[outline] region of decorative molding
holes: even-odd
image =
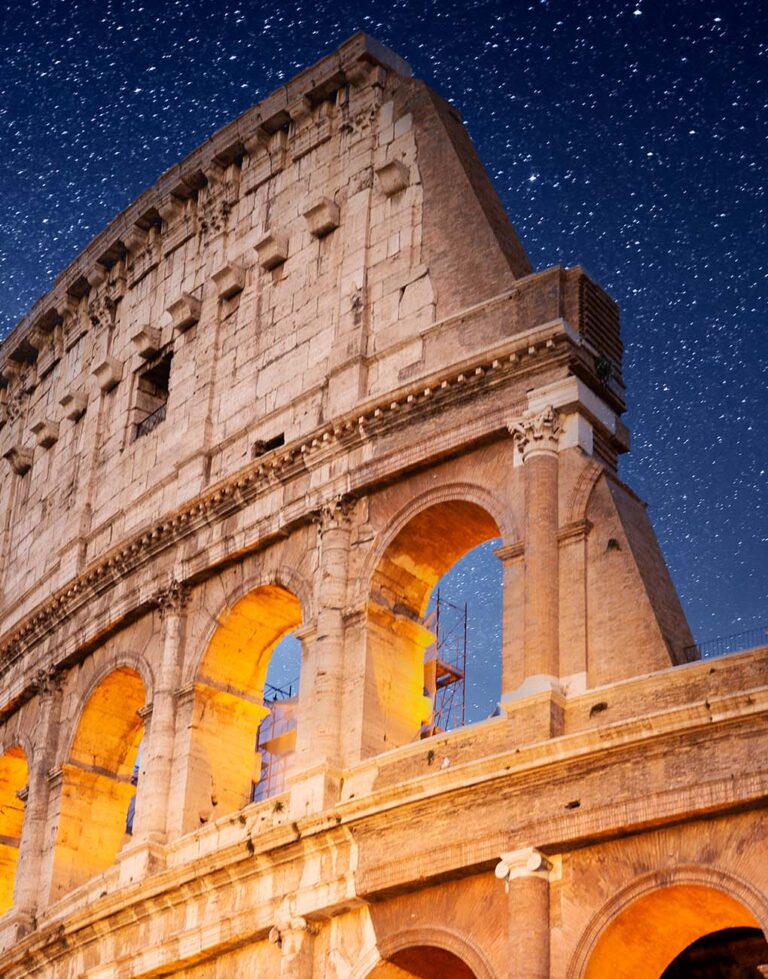
[[[495,549],[493,553],[505,566],[512,565],[522,560],[524,556],[525,547],[523,541],[519,541],[504,545]]]
[[[321,534],[333,529],[346,528],[350,527],[356,502],[353,498],[343,494],[339,494],[332,499],[320,505],[313,515],[313,521],[318,525]]]
[[[160,616],[163,620],[172,615],[180,615],[187,606],[191,591],[189,586],[174,579],[170,584],[155,595],[153,601],[159,612]]]
[[[59,691],[62,689],[63,671],[60,666],[50,666],[37,670],[31,684],[32,691],[40,696],[47,696]]]
[[[95,330],[105,326],[111,330],[115,324],[117,305],[117,301],[107,293],[106,289],[101,289],[88,304],[88,315],[91,323]]]
[[[535,454],[557,453],[559,437],[562,427],[558,413],[554,407],[550,405],[539,413],[524,416],[509,423],[508,428],[520,449],[524,461]]]
[[[268,938],[269,942],[282,948],[290,937],[315,936],[319,930],[318,925],[301,916],[292,916],[278,919],[269,931]]]
[[[572,522],[561,527],[557,533],[557,540],[561,543],[566,543],[577,542],[585,540],[592,528],[593,524],[588,519],[583,519]]]

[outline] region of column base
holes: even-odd
[[[292,818],[299,818],[331,808],[339,802],[340,797],[342,774],[340,769],[327,765],[320,765],[289,775],[287,780],[290,788],[289,810]]]
[[[121,887],[138,882],[151,875],[164,869],[166,861],[165,847],[160,839],[154,839],[150,837],[130,843],[118,854],[117,860],[119,871],[118,880]]]
[[[502,696],[500,707],[502,715],[515,721],[515,742],[520,743],[533,743],[561,735],[564,729],[564,709],[565,699],[562,687],[557,677],[546,675],[536,675],[528,678],[516,691]]]
[[[25,936],[36,929],[36,921],[33,915],[27,912],[12,909],[0,919],[0,951],[4,951],[12,947]]]

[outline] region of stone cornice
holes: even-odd
[[[474,358],[369,401],[301,439],[266,454],[106,552],[0,638],[0,676],[26,652],[89,601],[113,587],[118,581],[203,527],[239,511],[263,493],[328,460],[330,456],[345,455],[373,437],[380,437],[425,417],[510,382],[523,373],[540,367],[545,356],[556,360],[568,357],[579,346],[564,322],[540,331],[528,331]],[[281,515],[282,529],[311,520],[321,506],[329,502],[318,495],[308,498],[302,510]],[[359,496],[365,487],[356,488]]]

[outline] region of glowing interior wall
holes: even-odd
[[[203,656],[187,707],[186,735],[177,764],[187,772],[181,832],[191,831],[210,819],[238,810],[250,801],[252,786],[260,778],[260,756],[256,751],[256,737],[260,723],[270,710],[264,706],[264,685],[272,652],[283,637],[302,623],[301,606],[296,596],[280,586],[270,585],[256,588],[222,616]]]
[[[496,521],[476,503],[458,500],[436,504],[418,513],[400,530],[382,555],[372,578],[369,604],[363,753],[371,755],[417,739],[421,726],[430,720],[432,705],[424,690],[424,651],[435,639],[421,624],[432,590],[441,577],[468,551],[486,541],[501,536]]]
[[[720,890],[700,885],[674,885],[656,890],[634,901],[606,927],[598,941],[585,972],[585,979],[657,979],[678,954],[698,938],[711,932],[733,927],[760,927],[751,912],[733,897]]]
[[[63,764],[59,792],[59,812],[51,898],[53,900],[111,866],[126,840],[126,820],[130,801],[136,793],[131,777],[143,733],[143,722],[139,712],[146,700],[144,686],[138,673],[124,666],[112,672],[100,683],[87,702],[78,726],[67,763]]]
[[[0,759],[0,915],[12,907],[17,864],[24,814],[24,803],[17,795],[28,783],[28,768],[25,753],[21,747],[15,746],[4,753]]]

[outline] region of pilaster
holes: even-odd
[[[155,600],[162,624],[162,648],[149,723],[145,725],[145,735],[137,793],[133,845],[150,841],[161,843],[166,839],[168,802],[175,746],[176,722],[175,691],[179,684],[189,590],[186,586],[174,580],[156,596]]]
[[[558,442],[561,426],[558,413],[550,406],[538,413],[524,416],[509,425],[509,429],[522,455],[525,477],[525,567],[523,613],[524,647],[524,681],[527,692],[549,688],[559,675],[559,619],[558,522]]]
[[[318,610],[316,628],[304,634],[304,658],[300,686],[299,725],[297,731],[296,772],[313,769],[320,765],[340,768],[342,739],[341,722],[342,703],[344,692],[344,648],[345,628],[343,611],[346,603],[350,539],[355,503],[340,496],[319,508],[316,515],[319,549],[318,576],[316,593]]]
[[[44,908],[50,880],[45,873],[46,842],[52,838],[46,831],[49,817],[50,799],[49,771],[55,763],[62,698],[61,676],[56,667],[38,671],[35,681],[38,699],[38,722],[35,735],[36,745],[29,774],[29,788],[25,808],[23,829],[19,849],[14,900],[14,907],[20,921],[26,917],[30,920]]]

